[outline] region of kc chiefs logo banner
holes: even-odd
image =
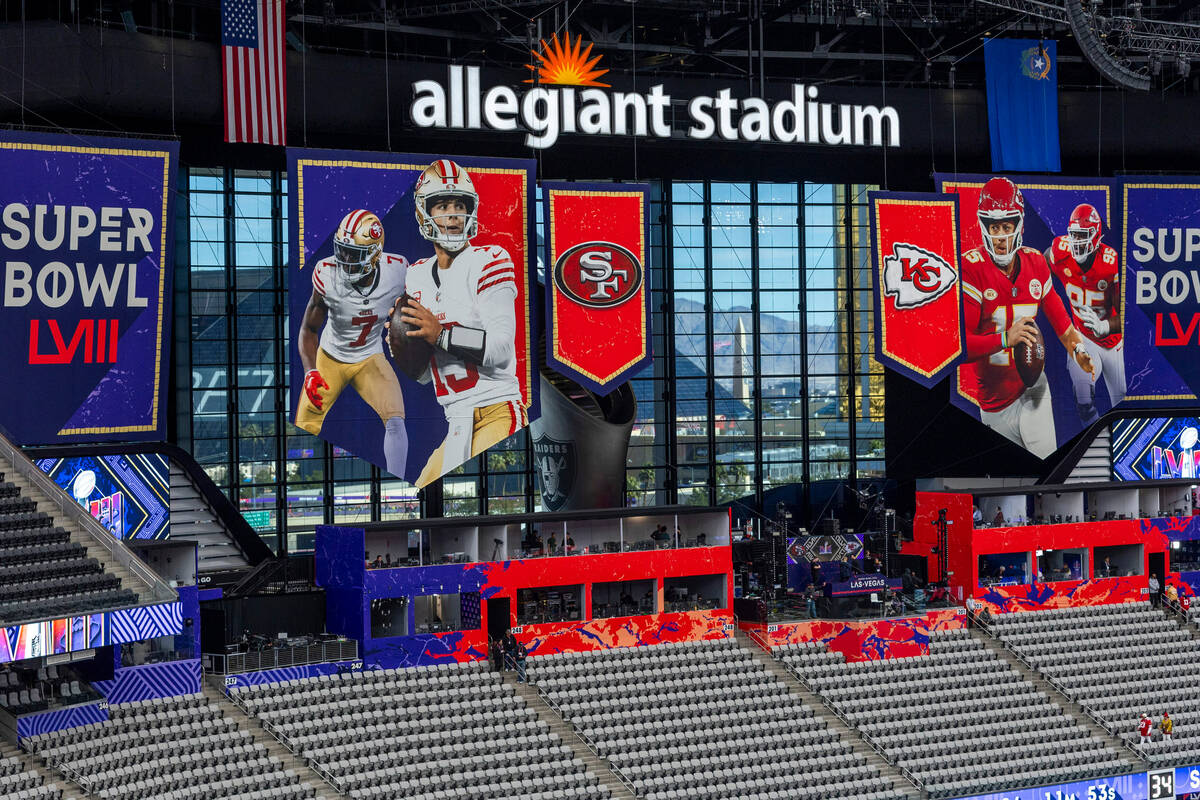
[[[961,296],[959,280],[958,199],[956,195],[873,192],[869,196],[871,214],[876,302],[876,357],[882,363],[930,388],[948,376],[965,354],[961,315]]]
[[[647,186],[642,185],[591,185],[575,183],[544,183],[542,188],[547,222],[546,259],[547,362],[552,368],[604,396],[651,362],[649,308],[645,282]]]

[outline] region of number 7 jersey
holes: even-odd
[[[321,260],[313,269],[312,280],[314,289],[322,298],[328,310],[327,320],[320,334],[319,346],[329,356],[344,363],[356,363],[383,351],[382,332],[388,313],[396,299],[404,293],[409,264],[404,257],[383,252],[372,282],[364,287],[355,287],[339,270],[332,257]]]

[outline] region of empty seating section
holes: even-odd
[[[1177,721],[1173,740],[1164,741],[1156,730],[1153,742],[1138,749],[1153,763],[1193,764],[1200,760],[1200,670],[1200,642],[1176,622],[1144,602],[998,615],[990,628],[1008,646],[1059,686],[1064,692],[1106,723],[1112,732],[1131,743],[1138,743],[1137,724],[1142,713],[1149,713],[1157,724],[1165,710]]]
[[[24,740],[25,747],[67,778],[80,780],[91,796],[105,800],[210,800],[214,798],[259,798],[263,800],[299,800],[316,796],[313,787],[299,782],[295,773],[269,755],[265,747],[201,694],[111,706],[109,721],[31,737]]]
[[[51,517],[36,510],[36,502],[22,496],[18,487],[10,483],[0,483],[0,624],[65,616],[72,614],[136,604],[138,597],[133,591],[121,589],[119,577],[105,572],[98,560],[88,558],[84,546],[71,542],[68,531],[54,526]]]
[[[932,635],[929,655],[849,663],[817,642],[784,647],[775,654],[828,703],[879,747],[891,763],[907,771],[933,797],[959,796],[1119,773],[1134,769],[1125,753],[1090,731],[981,642],[971,637],[965,628]]]
[[[551,704],[595,745],[598,751],[646,800],[753,800],[763,798],[903,798],[907,794],[884,777],[794,694],[732,639],[542,656],[528,660],[528,674]]]
[[[415,668],[356,672],[284,683],[233,689],[232,698],[321,773],[332,777],[334,785],[351,798],[426,800],[449,798],[555,800],[607,798],[611,793],[518,695],[481,661]]]
[[[21,798],[21,800],[57,800],[62,797],[62,790],[54,783],[47,784],[39,772],[26,769],[19,759],[14,757],[0,757],[0,798]]]

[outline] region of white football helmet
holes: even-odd
[[[478,195],[469,174],[453,161],[442,159],[435,162],[425,169],[417,180],[414,189],[415,212],[421,236],[452,253],[462,250],[478,232]],[[438,224],[439,220],[432,215],[433,206],[439,201],[450,198],[462,199],[467,209],[461,231],[456,233],[447,232]],[[451,216],[443,214],[440,218]]]

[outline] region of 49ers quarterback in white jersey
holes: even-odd
[[[403,325],[406,337],[423,340],[432,350],[428,373],[447,420],[447,436],[430,456],[415,484],[419,488],[520,430],[528,422],[517,375],[516,328],[519,272],[507,251],[501,246],[473,246],[470,241],[479,233],[478,214],[480,199],[470,175],[454,162],[444,158],[428,166],[416,180],[413,195],[418,232],[434,246],[434,255],[413,264],[407,275],[406,298],[393,309],[391,323]]]
[[[461,327],[485,331],[488,349],[481,364],[475,364],[436,348],[431,360],[431,377],[439,404],[445,407],[447,416],[466,416],[474,408],[510,401],[519,405],[521,401],[520,387],[516,372],[515,336],[516,332],[515,303],[517,296],[515,267],[508,253],[499,246],[467,247],[457,255],[449,269],[439,269],[436,257],[425,258],[410,266],[406,284],[408,294],[432,312],[444,328]]]
[[[321,349],[331,357],[345,363],[356,363],[372,355],[383,352],[382,327],[396,298],[404,293],[409,265],[404,257],[383,252],[379,268],[374,273],[374,280],[366,286],[360,286],[337,276],[338,267],[332,257],[324,259],[314,267],[312,275],[313,288],[321,296],[328,311],[328,317],[320,335],[319,344]]]

